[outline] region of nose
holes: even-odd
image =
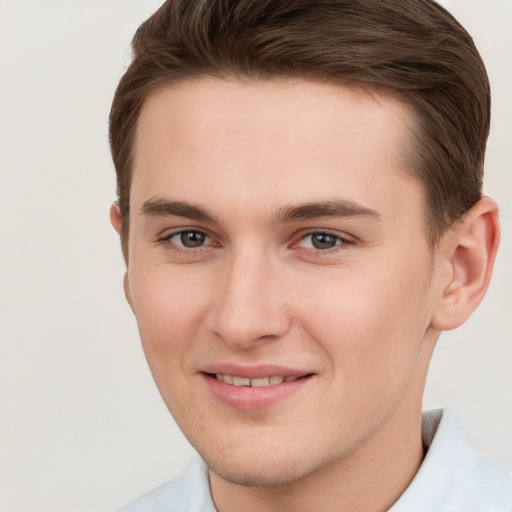
[[[285,291],[282,276],[277,265],[272,263],[269,258],[262,254],[256,254],[252,251],[244,251],[232,256],[224,265],[218,276],[218,286],[212,306],[209,311],[207,322],[208,328],[218,337],[233,348],[240,350],[248,349],[262,342],[277,340],[289,331],[291,324],[291,313],[285,299]]]

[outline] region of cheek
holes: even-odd
[[[314,287],[309,287],[309,294],[303,294],[299,312],[304,327],[329,356],[333,369],[352,382],[361,382],[366,386],[370,381],[382,384],[396,379],[397,372],[401,374],[410,371],[418,354],[423,337],[428,326],[428,274],[424,264],[404,271],[403,266],[382,267],[380,272],[352,268],[341,275],[327,277],[324,284],[317,280]]]
[[[193,277],[184,272],[171,272],[170,266],[141,266],[140,272],[135,264],[131,270],[131,286],[135,312],[144,352],[154,380],[167,407],[178,423],[182,423],[187,411],[195,411],[195,415],[202,415],[195,388],[192,384],[193,374],[190,370],[190,356],[204,312],[206,302],[202,287]]]
[[[138,267],[134,265],[131,270],[130,283],[135,312],[143,346],[152,371],[161,366],[163,371],[168,371],[169,367],[175,368],[185,361],[185,355],[203,316],[206,306],[206,296],[200,279],[196,278],[188,273],[171,271],[171,268],[164,265],[156,266],[147,265]]]

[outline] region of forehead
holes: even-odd
[[[145,135],[154,140],[154,136],[175,135],[184,140],[205,142],[205,138],[231,137],[234,150],[243,137],[253,148],[262,143],[267,144],[272,140],[280,143],[286,140],[292,143],[304,142],[354,152],[353,143],[360,129],[371,135],[380,136],[373,143],[376,147],[392,143],[396,150],[408,143],[412,117],[406,107],[397,100],[384,92],[353,86],[331,84],[300,80],[223,80],[205,77],[201,79],[182,82],[158,89],[146,98],[138,122],[136,134],[136,156],[140,157],[147,147]],[[351,138],[347,132],[354,132]]]
[[[180,199],[195,201],[203,194],[210,204],[221,206],[226,201],[244,205],[269,203],[278,208],[282,202],[303,202],[328,199],[327,195],[341,195],[348,200],[365,204],[386,192],[394,201],[397,194],[411,195],[409,188],[418,188],[419,184],[409,178],[405,155],[410,136],[410,112],[397,101],[380,93],[363,90],[359,88],[297,80],[242,81],[205,78],[161,88],[150,95],[143,106],[137,128],[131,201],[140,204],[152,196],[180,193]]]

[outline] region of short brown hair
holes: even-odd
[[[137,31],[132,42],[133,55],[132,60],[115,93],[110,116],[110,145],[117,176],[117,189],[122,221],[121,241],[126,258],[129,223],[129,197],[137,120],[144,101],[153,90],[172,83],[207,76],[258,79],[299,78],[357,85],[387,90],[409,106],[415,117],[414,142],[410,157],[411,171],[423,184],[426,196],[426,218],[427,234],[432,244],[481,198],[485,149],[490,123],[490,89],[485,67],[470,35],[446,10],[431,0],[168,0]]]

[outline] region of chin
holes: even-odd
[[[313,460],[313,458],[295,457],[288,453],[271,454],[261,451],[259,456],[246,456],[240,454],[236,457],[210,457],[202,455],[209,469],[224,480],[232,484],[249,487],[262,487],[287,485],[298,481],[312,474],[333,462],[331,459],[325,460]]]
[[[221,478],[229,483],[247,487],[259,487],[278,486],[290,484],[307,476],[311,472],[307,468],[299,464],[291,466],[277,468],[271,463],[266,467],[258,467],[258,464],[249,464],[254,467],[249,467],[247,462],[244,467],[234,467],[229,464],[211,464],[207,461],[208,468],[215,473]],[[271,465],[274,467],[267,467]]]

